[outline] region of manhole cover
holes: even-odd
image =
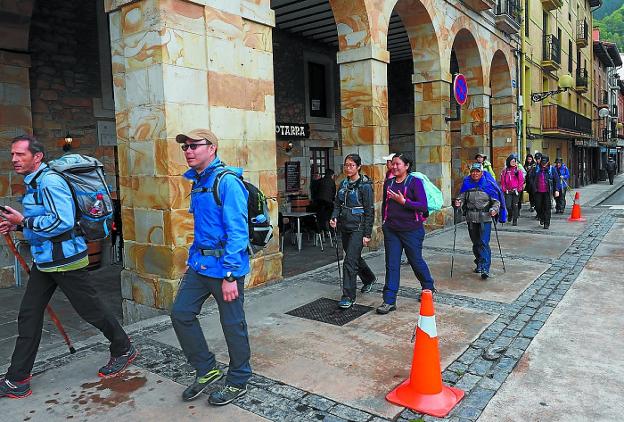
[[[338,308],[338,301],[326,298],[319,298],[319,299],[285,313],[289,315],[322,322],[339,326],[342,326],[350,322],[372,310],[372,307],[356,304],[349,309],[345,310]]]

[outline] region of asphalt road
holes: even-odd
[[[600,204],[602,205],[624,205],[624,186],[619,189],[612,195]]]

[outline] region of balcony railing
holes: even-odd
[[[495,10],[495,21],[497,28],[506,33],[507,34],[518,34],[520,27],[520,9],[518,4],[518,0],[498,0]]]
[[[589,28],[587,20],[577,20],[577,27],[576,42],[577,46],[582,47],[586,47],[589,42]]]
[[[561,52],[560,43],[557,37],[551,34],[544,37],[543,46],[543,56],[542,65],[545,69],[554,70],[559,69],[561,65]]]
[[[586,92],[588,88],[588,73],[586,69],[577,69],[576,74],[576,82],[575,86],[577,90],[578,91],[582,92]]]
[[[544,132],[555,132],[578,133],[588,135],[592,135],[592,120],[572,111],[555,104],[550,105],[542,105],[542,128]]]

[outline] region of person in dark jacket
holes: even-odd
[[[339,303],[339,308],[348,309],[352,307],[356,299],[356,277],[359,275],[364,285],[361,290],[363,294],[371,291],[376,279],[374,274],[361,255],[363,247],[368,245],[371,239],[374,216],[374,202],[372,184],[368,177],[360,173],[362,163],[359,154],[350,154],[345,157],[343,169],[346,177],[340,185],[335,201],[330,226],[334,229],[339,228],[341,235],[342,244],[345,254],[343,262],[343,289],[342,298]]]
[[[0,397],[23,398],[31,394],[30,379],[42,334],[45,309],[57,287],[63,291],[80,317],[101,331],[110,342],[110,361],[97,372],[100,377],[115,376],[125,369],[136,357],[138,353],[121,325],[102,302],[87,272],[88,258],[85,236],[75,231],[76,206],[69,186],[61,175],[51,170],[43,160],[45,153],[43,145],[33,137],[20,136],[13,139],[11,146],[11,160],[16,173],[23,176],[27,191],[22,200],[23,214],[8,206],[0,214],[4,221],[0,222],[0,233],[4,235],[12,231],[22,231],[31,246],[31,253],[34,262],[31,269],[27,287],[21,302],[17,322],[18,333],[10,366],[5,376],[0,379]]]
[[[428,215],[428,208],[427,199],[423,183],[420,179],[409,174],[413,162],[403,154],[394,155],[392,162],[393,177],[386,180],[384,184],[382,206],[384,242],[385,250],[386,275],[383,293],[383,302],[375,311],[380,314],[386,314],[396,309],[396,301],[400,283],[400,264],[401,256],[404,249],[408,261],[421,285],[422,289],[428,289],[435,292],[434,282],[429,269],[422,255],[422,250],[425,234],[423,223]]]
[[[533,156],[530,154],[526,154],[524,166],[526,172],[525,179],[525,186],[524,190],[528,193],[530,206],[530,211],[533,212],[534,210],[534,201],[532,187],[532,179],[535,167],[535,162]]]
[[[551,199],[554,195],[556,199],[559,195],[559,193],[556,189],[555,173],[550,164],[548,155],[542,155],[539,164],[536,168],[534,177],[532,181],[532,188],[535,194],[536,209],[540,220],[540,224],[545,229],[549,228],[551,217]]]
[[[475,162],[471,167],[469,176],[465,177],[460,190],[460,195],[454,202],[455,208],[461,208],[467,223],[470,238],[473,244],[472,249],[476,263],[475,273],[480,273],[482,279],[490,278],[491,254],[491,249],[489,245],[493,218],[500,213],[498,217],[499,221],[504,223],[507,219],[507,212],[503,193],[498,186],[495,181],[485,175],[481,164]]]
[[[613,185],[615,173],[616,173],[616,169],[617,165],[612,156],[610,156],[607,163],[605,165],[605,169],[606,169],[609,180],[610,185]]]
[[[334,179],[334,171],[331,169],[327,169],[324,176],[319,180],[317,184],[316,197],[314,201],[314,207],[318,215],[318,222],[323,230],[327,230],[330,218],[333,211],[333,207],[336,194],[336,185]]]

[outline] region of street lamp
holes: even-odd
[[[531,94],[531,98],[532,102],[538,102],[542,101],[550,96],[558,94],[566,91],[574,86],[574,80],[570,74],[566,74],[559,77],[558,83],[559,89],[556,90],[534,93]]]

